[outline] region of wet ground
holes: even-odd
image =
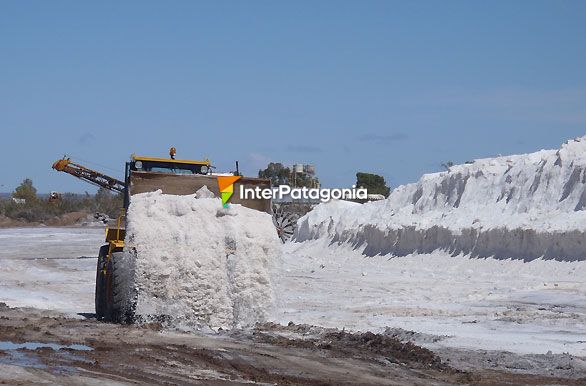
[[[265,324],[251,330],[210,334],[186,334],[158,330],[158,326],[123,326],[98,322],[90,315],[71,318],[55,312],[32,309],[12,308],[0,303],[0,382],[11,384],[203,384],[210,385],[251,383],[288,385],[349,384],[578,384],[586,382],[585,378],[521,374],[498,370],[458,370],[429,350],[401,340],[391,334],[353,333],[304,325],[287,325]]]

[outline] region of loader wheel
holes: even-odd
[[[114,252],[108,263],[108,273],[106,276],[106,304],[106,313],[105,320],[117,323],[132,323],[134,320],[134,314],[136,303],[136,291],[134,285],[134,275],[135,259],[132,254],[125,252]]]
[[[101,321],[104,317],[106,309],[106,278],[103,271],[105,266],[106,262],[107,255],[109,251],[109,245],[105,245],[100,248],[97,261],[96,275],[95,294],[95,308],[96,318]]]
[[[281,239],[282,243],[287,242],[293,235],[296,228],[297,217],[294,213],[286,212],[281,208],[274,206],[273,209],[273,215],[272,220],[277,232],[278,237]]]

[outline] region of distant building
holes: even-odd
[[[294,164],[292,168],[292,176],[293,186],[306,186],[310,188],[319,188],[320,186],[319,180],[316,176],[316,169],[315,165],[311,164]]]

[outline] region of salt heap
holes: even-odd
[[[134,195],[128,210],[126,244],[128,249],[136,252],[135,284],[138,295],[135,314],[142,320],[159,320],[162,316],[172,327],[186,330],[206,328],[225,329],[249,326],[264,319],[273,300],[270,276],[270,267],[281,246],[269,214],[236,205],[226,209],[205,187],[194,195],[179,196],[163,194],[159,191]]]
[[[568,141],[557,150],[543,150],[533,153],[475,160],[465,164],[452,166],[445,172],[424,175],[418,182],[396,187],[386,200],[359,205],[344,203],[332,203],[322,204],[299,220],[294,240],[298,242],[315,239],[326,239],[335,243],[348,243],[357,248],[362,248],[365,255],[393,255],[402,256],[414,253],[430,253],[438,249],[447,251],[455,255],[462,253],[476,257],[521,258],[528,261],[541,257],[562,260],[586,260],[586,136]]]

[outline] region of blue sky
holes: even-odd
[[[417,180],[422,173],[438,171],[441,163],[449,160],[459,163],[475,158],[556,148],[567,139],[586,134],[586,2],[580,1],[187,1],[86,2],[74,1],[0,1],[0,107],[1,153],[0,191],[11,191],[25,177],[32,178],[39,191],[95,191],[90,185],[50,170],[53,161],[65,154],[119,177],[130,154],[166,156],[169,146],[175,146],[181,159],[209,157],[219,170],[229,170],[237,159],[248,176],[270,161],[314,163],[324,186],[350,186],[358,170],[382,174],[392,186]]]

